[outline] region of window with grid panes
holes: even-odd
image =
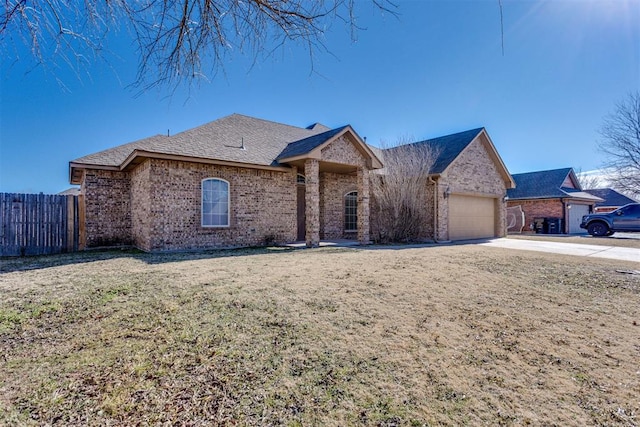
[[[357,192],[353,191],[346,194],[344,198],[344,228],[346,232],[353,232],[357,231]]]

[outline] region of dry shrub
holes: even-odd
[[[383,147],[381,155],[385,167],[373,174],[371,179],[372,207],[372,217],[374,221],[374,228],[373,238],[380,243],[396,242],[406,242],[424,240],[429,223],[432,218],[431,211],[432,200],[428,189],[430,185],[429,174],[434,164],[438,154],[434,148],[424,143],[408,143],[400,141],[395,147]]]

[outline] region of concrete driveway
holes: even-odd
[[[620,247],[583,244],[553,242],[516,239],[498,238],[479,244],[484,246],[506,248],[510,249],[534,251],[555,253],[569,255],[614,259],[619,260],[640,262],[640,249]]]

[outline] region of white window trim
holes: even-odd
[[[201,180],[201,188],[200,186],[201,194],[201,209],[200,213],[201,219],[201,227],[206,228],[229,228],[231,220],[230,207],[230,191],[231,189],[230,182],[224,179],[215,177],[210,177]],[[225,182],[227,185],[227,225],[205,225],[204,222],[204,192],[203,194],[204,186],[204,181],[215,180]]]

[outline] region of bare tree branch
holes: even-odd
[[[604,184],[599,176],[590,174],[583,172],[581,168],[579,168],[575,171],[576,177],[577,177],[581,187],[583,190],[592,189],[597,189],[601,188]]]
[[[625,100],[617,104],[615,111],[604,119],[600,132],[602,139],[599,145],[599,149],[606,157],[605,166],[614,172],[611,179],[615,187],[636,196],[640,196],[640,92],[629,93]]]
[[[218,69],[223,68],[226,55],[233,52],[250,53],[255,58],[270,55],[272,45],[281,46],[288,42],[301,42],[313,57],[313,51],[324,49],[323,34],[334,20],[345,21],[355,35],[356,23],[356,2],[351,0],[85,0],[4,0],[4,8],[0,13],[0,42],[5,51],[12,44],[22,43],[30,48],[33,58],[40,64],[57,64],[59,59],[75,68],[102,56],[107,35],[121,29],[128,31],[136,42],[139,56],[138,72],[134,86],[144,89],[163,84],[173,85],[193,81],[202,76],[215,75]],[[371,4],[383,12],[395,14],[396,6],[389,0],[371,0]]]
[[[426,228],[430,222],[428,214],[432,199],[429,195],[429,174],[437,158],[438,154],[429,145],[418,143],[408,143],[406,138],[400,141],[396,146],[383,149],[381,153],[384,168],[371,175],[372,211],[374,239],[381,242],[397,242],[418,241],[424,239],[427,235]]]

